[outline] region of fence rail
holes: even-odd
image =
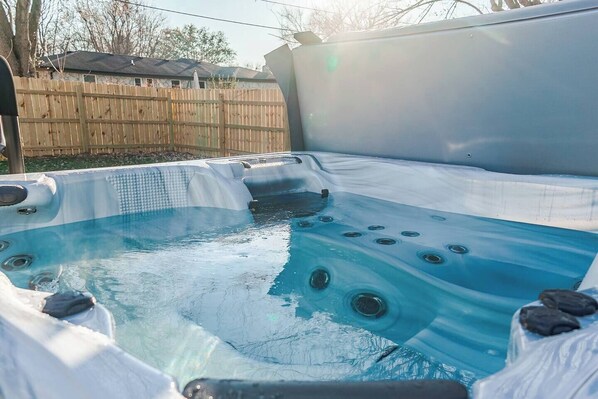
[[[24,155],[30,156],[141,151],[146,152],[167,150],[192,153],[206,157],[282,151],[289,149],[288,123],[286,117],[286,107],[281,92],[276,89],[200,89],[194,90],[151,88],[23,78],[15,78]]]

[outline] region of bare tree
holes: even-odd
[[[163,15],[138,5],[144,3],[140,0],[135,3],[123,2],[116,0],[109,0],[101,3],[95,0],[75,0],[75,10],[80,20],[80,28],[74,39],[78,48],[110,53],[154,57],[160,40],[160,35],[165,19]]]
[[[489,12],[482,2],[474,0],[402,0],[393,2],[389,4],[386,10],[385,15],[386,20],[390,23],[397,22],[402,22],[410,24],[417,24],[427,20],[451,19],[457,16],[477,15]]]
[[[77,19],[73,1],[71,0],[52,0],[43,2],[38,34],[38,39],[37,56],[40,57],[54,54],[63,53],[71,49],[77,30]]]
[[[0,11],[0,55],[3,55],[8,61],[14,73],[21,76],[33,76],[35,73],[35,64],[37,41],[37,34],[41,14],[42,0],[2,0]]]
[[[304,9],[295,9],[286,7],[276,13],[278,17],[280,26],[280,38],[287,42],[294,42],[292,37],[295,32],[310,30],[324,38],[340,32],[382,29],[420,23],[426,21],[452,18],[530,6],[559,0],[376,0],[362,1],[355,0],[351,2],[336,0],[326,9],[321,9],[308,12]]]
[[[542,0],[503,0],[489,0],[491,4],[492,11],[505,11],[505,5],[509,9],[515,9],[517,8],[538,5],[544,2],[545,3],[550,1]]]
[[[386,17],[387,1],[371,0],[367,1],[361,0],[342,1],[338,0],[331,3],[329,8],[309,12],[304,9],[285,7],[278,13],[278,19],[281,27],[279,36],[283,41],[294,42],[293,33],[310,30],[324,38],[340,32],[382,29],[397,26],[394,21],[390,22]]]

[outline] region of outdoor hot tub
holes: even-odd
[[[595,276],[585,277],[598,251],[597,223],[591,212],[598,190],[596,180],[565,177],[515,176],[472,168],[326,153],[294,153],[135,167],[52,173],[2,178],[2,185],[22,185],[29,195],[23,202],[2,208],[0,267],[9,280],[2,280],[3,351],[15,366],[4,370],[2,390],[7,397],[17,397],[30,390],[49,396],[55,383],[58,397],[73,389],[105,397],[136,389],[136,378],[149,398],[167,392],[176,397],[167,373],[183,385],[195,378],[271,381],[360,381],[434,379],[454,379],[469,388],[505,367],[513,313],[547,288],[573,289],[596,286]],[[91,292],[103,309],[88,310],[87,329],[76,326],[77,320],[65,323],[40,312],[40,297],[68,289]],[[584,333],[586,345],[597,339],[595,324],[566,335],[571,340]],[[543,350],[524,347],[517,355],[541,356]],[[587,353],[577,368],[591,367],[596,359]],[[554,359],[545,366],[559,369],[562,361]],[[38,380],[52,367],[51,381]],[[583,370],[570,377],[577,382]]]
[[[10,398],[173,398],[201,396],[206,385],[215,397],[376,397],[382,391],[387,397],[508,398],[590,398],[596,395],[598,380],[598,265],[598,101],[596,90],[598,11],[594,1],[579,0],[398,30],[340,35],[321,44],[313,35],[299,35],[301,47],[277,49],[266,57],[283,90],[288,108],[292,152],[140,166],[0,176],[0,396]],[[583,309],[550,310],[553,289],[583,302]],[[529,305],[549,313],[547,325],[533,323]],[[368,77],[368,89],[359,94],[349,82]],[[383,385],[390,381],[422,381],[405,385]]]

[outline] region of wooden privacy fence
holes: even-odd
[[[168,89],[21,78],[15,78],[24,155],[29,156],[140,151],[149,152],[166,150],[191,153],[206,157],[282,151],[289,149],[289,138],[284,99],[278,89]]]

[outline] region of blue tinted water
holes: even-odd
[[[17,254],[31,254],[35,260],[28,270],[6,272],[17,286],[27,287],[31,278],[44,272],[60,278],[41,287],[50,290],[78,289],[91,291],[115,315],[117,343],[142,360],[175,376],[183,384],[196,377],[275,379],[343,379],[358,380],[440,378],[456,379],[466,384],[504,367],[511,315],[518,307],[532,300],[545,288],[573,288],[583,277],[598,249],[598,236],[588,233],[459,215],[400,205],[350,194],[336,193],[327,200],[291,201],[293,212],[282,211],[276,206],[262,206],[256,213],[209,209],[185,209],[104,219],[30,231],[4,236],[12,245],[0,254],[0,261]],[[360,302],[355,299],[364,294],[379,300]],[[366,312],[379,313],[379,317],[358,314],[356,307]]]

